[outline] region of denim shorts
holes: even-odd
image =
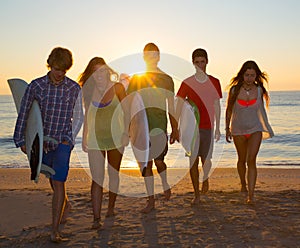
[[[65,182],[67,178],[69,169],[69,165],[71,152],[71,146],[69,145],[60,143],[55,150],[47,152],[46,154],[44,151],[43,156],[42,163],[50,167],[55,171],[55,175],[51,176],[51,179],[62,182]]]

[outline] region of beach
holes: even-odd
[[[132,197],[124,195],[119,195],[116,202],[116,216],[105,218],[108,199],[107,189],[105,192],[102,213],[102,222],[103,226],[101,230],[92,230],[92,213],[89,189],[91,180],[86,169],[70,169],[67,185],[68,196],[73,207],[66,224],[61,226],[63,235],[70,240],[60,244],[50,243],[51,203],[52,192],[47,179],[41,174],[40,181],[36,184],[29,179],[30,175],[29,169],[0,169],[0,247],[300,247],[300,169],[258,168],[258,176],[256,190],[256,205],[245,205],[245,196],[241,193],[238,175],[235,168],[216,168],[210,176],[210,189],[208,193],[201,196],[201,206],[191,206],[193,195],[192,185],[188,174],[184,175],[172,188],[172,195],[170,200],[166,201],[161,193],[156,194],[156,208],[148,214],[143,214],[138,211],[145,206],[146,201],[145,197]],[[139,178],[139,170],[128,170],[121,173]],[[133,185],[121,183],[120,187],[125,192],[130,189]]]

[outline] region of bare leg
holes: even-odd
[[[60,224],[65,224],[67,220],[68,215],[69,217],[69,212],[70,212],[72,207],[67,195],[66,190],[65,191],[65,206],[63,210],[63,213]],[[54,191],[53,184],[52,180],[50,178],[49,183],[50,181],[50,185],[53,191]]]
[[[209,188],[209,183],[208,179],[209,177],[209,173],[211,169],[212,165],[212,163],[210,159],[205,160],[205,161],[201,159],[203,171],[203,179],[201,192],[204,194],[208,192]]]
[[[233,138],[234,142],[238,155],[238,157],[237,168],[240,179],[241,185],[241,192],[247,192],[246,179],[246,165],[247,153],[247,149],[248,141],[246,137],[242,136],[234,136]]]
[[[152,211],[155,207],[154,190],[154,179],[153,175],[152,166],[153,162],[151,161],[149,161],[147,166],[145,175],[144,179],[147,193],[148,195],[148,199],[147,204],[145,208],[140,211],[143,213],[148,213]]]
[[[254,203],[254,191],[256,183],[257,175],[256,159],[260,146],[262,138],[262,133],[260,132],[256,132],[251,135],[248,141],[248,156],[247,160],[248,170],[248,196],[247,203],[252,204]]]
[[[98,184],[97,182],[93,181],[92,182],[91,189],[92,207],[93,212],[94,220],[92,227],[92,229],[97,229],[101,227],[100,221],[101,219],[102,200],[103,198],[103,187]]]
[[[88,154],[90,169],[92,177],[91,191],[92,207],[93,212],[94,220],[92,227],[93,229],[97,229],[101,227],[100,221],[101,219],[102,200],[103,198],[103,185],[105,170],[104,172],[105,158],[105,151],[89,150]]]
[[[115,215],[114,211],[115,203],[119,187],[119,174],[120,166],[123,154],[124,148],[120,149],[122,150],[117,150],[117,149],[106,152],[108,153],[108,165],[109,185],[109,199],[108,208],[106,216],[108,217],[113,216]]]
[[[190,164],[193,161],[194,161],[192,165],[189,166],[191,166],[190,171],[190,175],[192,182],[194,190],[194,195],[195,197],[192,202],[193,205],[197,205],[200,204],[200,198],[199,181],[199,172],[198,167],[199,161],[199,157],[198,157],[193,160],[191,160],[190,158]]]
[[[171,190],[169,185],[167,181],[167,167],[163,160],[154,160],[154,162],[157,168],[157,170],[161,178],[161,179],[166,201],[167,200],[169,200],[171,196]]]
[[[241,184],[241,192],[248,192],[247,188],[246,179],[246,166],[245,162],[238,162],[237,166],[238,172],[240,178]]]
[[[52,222],[51,241],[54,242],[60,242],[65,240],[60,236],[59,229],[59,225],[61,221],[62,216],[66,201],[65,183],[63,182],[58,181],[50,179],[50,183],[53,188],[52,209]]]
[[[72,206],[66,195],[66,202],[63,213],[61,220],[61,224],[65,224],[67,222],[67,218],[69,217],[70,212],[72,208]]]

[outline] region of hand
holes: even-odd
[[[82,150],[87,153],[88,152],[88,148],[87,143],[85,139],[83,139],[82,142]]]
[[[26,151],[26,146],[24,145],[20,147],[21,151],[26,154],[27,154]]]
[[[229,144],[230,142],[231,144],[232,136],[230,129],[226,129],[226,140]]]
[[[217,143],[220,139],[221,135],[221,134],[219,129],[217,130],[215,130],[215,139]]]
[[[119,79],[120,77],[120,83],[122,83],[125,89],[127,89],[130,81],[130,76],[124,73],[121,73]]]
[[[174,142],[177,141],[179,142],[179,133],[178,129],[174,129],[173,131],[172,129],[172,132],[170,136],[170,144],[176,143]]]
[[[128,133],[123,132],[125,133],[122,134],[122,138],[121,142],[123,146],[128,146],[129,142],[129,137]]]

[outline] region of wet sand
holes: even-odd
[[[300,169],[259,168],[256,190],[256,204],[253,206],[245,204],[245,196],[241,193],[238,175],[235,168],[216,168],[210,178],[210,189],[208,193],[201,196],[201,206],[191,206],[193,195],[192,185],[188,173],[178,170],[170,171],[169,175],[180,175],[172,187],[172,195],[170,200],[166,201],[160,191],[156,194],[156,208],[148,214],[141,214],[139,210],[145,206],[146,200],[141,193],[134,196],[131,181],[121,180],[120,187],[123,193],[118,196],[116,203],[117,216],[105,218],[108,200],[107,189],[105,192],[102,213],[102,230],[91,230],[92,215],[90,195],[89,191],[91,180],[85,169],[71,169],[67,183],[67,190],[72,206],[72,210],[66,224],[61,225],[63,235],[70,240],[60,244],[54,244],[50,242],[51,205],[52,193],[47,179],[42,175],[38,184],[30,181],[29,169],[0,169],[0,247],[170,247],[300,247]],[[124,170],[121,174],[140,179],[139,183],[143,182],[137,170]]]

